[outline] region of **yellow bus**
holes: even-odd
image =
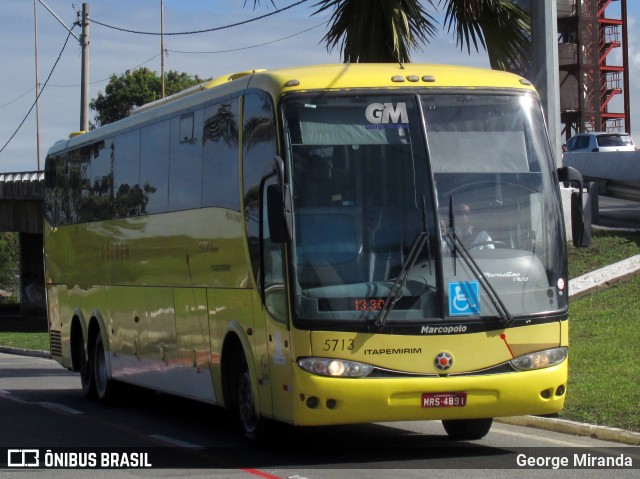
[[[441,420],[447,433],[455,439],[478,439],[487,434],[495,416],[556,413],[563,407],[567,385],[568,324],[566,244],[559,181],[580,181],[577,171],[555,168],[538,98],[530,82],[509,73],[441,65],[341,64],[231,74],[138,109],[127,118],[57,143],[47,153],[45,177],[45,262],[51,353],[64,367],[79,372],[85,395],[110,402],[127,383],[226,407],[237,416],[244,435],[253,442],[261,438],[270,421],[309,426],[386,421]]]

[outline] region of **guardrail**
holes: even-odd
[[[585,182],[597,182],[599,195],[640,202],[640,151],[634,152],[600,152],[578,153],[565,153],[563,160],[564,166],[570,166],[576,168],[583,176]]]

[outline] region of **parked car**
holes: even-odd
[[[635,151],[636,149],[632,137],[627,133],[598,132],[576,134],[563,147],[563,152],[568,153],[628,151]]]

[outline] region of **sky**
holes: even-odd
[[[0,173],[43,170],[47,150],[57,141],[80,128],[80,93],[81,47],[72,35],[63,51],[69,31],[37,0],[1,0],[0,29],[0,63],[3,67],[0,100]],[[165,70],[175,70],[206,78],[254,69],[273,69],[290,66],[341,62],[339,49],[328,52],[323,40],[330,14],[313,16],[315,0],[310,1],[256,21],[212,32],[183,35],[168,35],[177,32],[191,32],[230,25],[274,12],[274,7],[266,0],[254,10],[252,0],[231,0],[164,0],[165,38]],[[90,23],[89,99],[104,91],[111,74],[119,75],[142,66],[161,72],[161,36],[129,33]],[[140,32],[160,32],[160,0],[94,0],[89,3],[91,19],[104,24]],[[442,16],[436,15],[440,22],[440,34],[421,50],[412,52],[413,63],[447,63],[488,68],[486,53],[460,52],[453,37],[442,25]],[[631,83],[631,128],[636,144],[640,145],[640,1],[632,0],[628,2],[629,28],[629,64]],[[68,28],[72,27],[82,6],[81,0],[42,0]],[[36,112],[36,32],[37,45],[38,84],[41,91]],[[297,2],[293,0],[274,0],[279,9]],[[614,1],[610,17],[620,17]],[[80,27],[75,27],[72,32],[80,37]]]

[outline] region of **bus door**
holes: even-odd
[[[264,181],[262,191],[262,216],[261,220],[262,262],[261,286],[263,297],[263,306],[262,310],[265,317],[265,322],[269,368],[269,377],[274,417],[285,420],[290,419],[292,398],[294,392],[292,386],[292,364],[290,331],[288,327],[288,306],[287,291],[285,283],[284,248],[283,243],[275,243],[271,240],[269,232],[266,194],[268,185],[277,184],[277,177],[273,175]]]

